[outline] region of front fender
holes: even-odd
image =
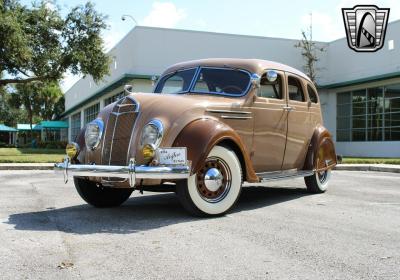
[[[306,170],[311,170],[322,171],[333,168],[337,163],[337,158],[334,143],[331,135],[327,129],[323,126],[318,126],[315,130],[309,146],[306,158],[303,169]]]
[[[173,144],[174,147],[186,147],[188,160],[192,161],[191,174],[195,174],[201,167],[201,165],[205,160],[213,147],[218,144],[222,143],[229,146],[230,148],[234,150],[241,162],[244,178],[244,180],[251,182],[257,182],[258,178],[255,173],[248,153],[239,135],[230,127],[216,120],[208,118],[204,118],[192,122],[185,126],[176,138]]]

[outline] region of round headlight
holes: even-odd
[[[87,148],[91,150],[95,150],[99,144],[100,143],[103,132],[104,124],[102,120],[100,119],[96,119],[90,123],[86,126],[85,136],[85,140]]]
[[[154,119],[144,126],[142,131],[140,143],[142,147],[146,145],[153,145],[157,148],[160,144],[163,136],[163,125],[161,121],[159,120]]]

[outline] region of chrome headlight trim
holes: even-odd
[[[160,120],[156,119],[153,119],[145,125],[142,130],[140,141],[140,146],[143,147],[147,144],[151,144],[158,148],[161,143],[164,133],[164,128],[163,124]],[[151,126],[156,129],[157,133],[154,143],[144,142],[145,141],[144,137],[147,136],[143,133],[145,133],[145,129],[147,126]]]
[[[87,149],[91,150],[95,150],[99,145],[103,135],[104,129],[104,122],[100,119],[98,118],[87,124],[85,132],[85,141]],[[90,133],[92,129],[97,129],[98,134],[97,135],[94,143],[89,143],[88,138],[90,137],[89,133]]]

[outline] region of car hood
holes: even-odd
[[[156,115],[165,118],[170,118],[175,119],[183,113],[189,110],[203,111],[208,108],[221,107],[229,107],[235,104],[235,106],[239,105],[244,102],[238,98],[232,98],[221,96],[212,96],[203,94],[167,94],[145,93],[134,93],[130,95],[140,104],[140,110],[143,114]]]
[[[136,124],[137,132],[152,119],[158,119],[162,121],[164,125],[165,131],[163,142],[164,146],[170,146],[180,131],[189,123],[197,119],[203,118],[208,115],[207,109],[223,109],[227,110],[233,107],[237,108],[242,106],[244,102],[244,98],[235,98],[220,96],[212,96],[203,94],[166,94],[144,93],[134,93],[130,95],[139,103],[139,117]]]

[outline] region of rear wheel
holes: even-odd
[[[186,210],[192,214],[198,216],[211,216],[224,214],[232,207],[237,200],[241,192],[242,176],[241,165],[235,153],[230,149],[220,146],[215,146],[211,151],[207,158],[198,172],[187,179],[177,183],[176,192],[181,203]]]
[[[322,193],[326,191],[328,187],[328,185],[331,175],[331,170],[329,169],[324,171],[318,172],[316,172],[312,175],[304,178],[306,186],[307,186],[307,190],[312,193]]]
[[[95,207],[103,208],[108,207],[115,207],[120,205],[128,199],[133,191],[133,189],[121,188],[108,188],[104,187],[100,184],[83,178],[74,177],[75,186],[80,196],[84,200],[89,204]]]

